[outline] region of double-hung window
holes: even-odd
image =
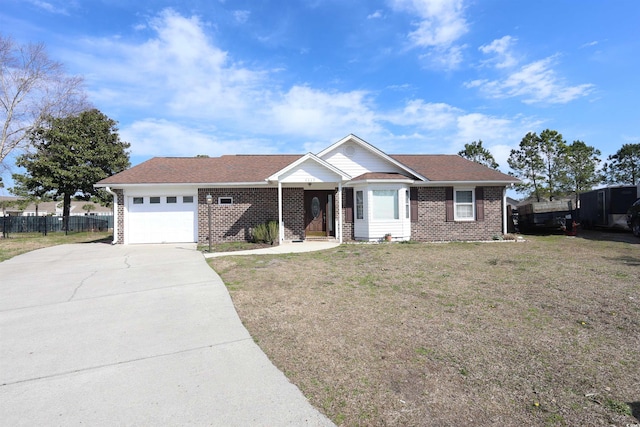
[[[475,216],[474,215],[474,190],[470,189],[456,189],[454,192],[454,210],[455,220],[460,221],[473,221]]]
[[[364,217],[364,202],[363,191],[356,191],[356,219],[363,219]]]
[[[404,192],[405,194],[405,218],[408,219],[410,218],[410,192],[408,189]]]

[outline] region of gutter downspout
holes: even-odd
[[[279,245],[283,244],[284,240],[284,234],[285,236],[284,229],[283,218],[282,195],[282,182],[278,179],[278,213],[279,235]]]
[[[343,242],[343,214],[342,207],[343,209],[342,198],[342,193],[343,189],[342,187],[342,183],[341,180],[338,184],[338,210],[339,214],[338,219],[338,239],[340,244],[344,243]]]
[[[507,187],[505,186],[503,190],[503,235],[505,235],[508,233],[507,216],[508,212],[507,205],[507,196],[506,198],[507,191]]]
[[[110,187],[106,186],[105,189],[109,194],[113,195],[114,199],[114,224],[113,228],[114,236],[113,238],[112,245],[114,245],[118,243],[118,205],[117,194],[110,189]]]

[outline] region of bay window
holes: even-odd
[[[398,194],[398,190],[372,190],[373,219],[380,220],[399,219]]]

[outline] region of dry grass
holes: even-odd
[[[558,236],[536,236],[525,242],[422,244],[343,245],[331,251],[277,256],[228,257],[209,260],[227,285],[243,323],[267,355],[317,407],[339,425],[520,425],[634,425],[640,417],[640,244]]]
[[[76,232],[66,235],[62,232],[52,232],[44,236],[40,233],[13,233],[7,238],[0,238],[0,262],[21,254],[38,249],[62,244],[96,242],[97,241],[112,241],[112,233],[108,232]]]

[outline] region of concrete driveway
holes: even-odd
[[[58,246],[28,253],[0,263],[0,417],[3,425],[201,425],[224,426],[321,426],[333,424],[310,405],[303,395],[267,358],[243,327],[222,281],[207,265],[195,246],[164,245],[114,246],[98,243]]]

